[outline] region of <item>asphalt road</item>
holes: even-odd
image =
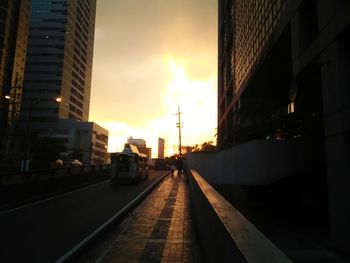
[[[137,196],[157,179],[166,172],[162,171],[151,171],[148,179],[137,184],[115,184],[107,181],[43,201],[27,205],[17,209],[13,209],[8,211],[0,212],[0,262],[54,262],[68,251],[98,227],[104,223]]]

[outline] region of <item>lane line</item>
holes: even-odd
[[[54,262],[59,263],[67,262],[75,256],[85,247],[91,242],[100,234],[111,225],[118,220],[135,206],[159,184],[170,172],[166,172],[141,193],[113,216],[95,230],[65,254]]]

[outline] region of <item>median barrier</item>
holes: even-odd
[[[189,175],[190,193],[192,210],[194,218],[196,230],[205,262],[293,262],[281,251],[268,239],[236,209],[218,193],[194,170],[189,170]]]

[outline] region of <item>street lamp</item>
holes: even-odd
[[[31,143],[30,129],[33,106],[33,105],[44,102],[47,102],[47,100],[42,100],[34,98],[30,98],[29,101],[28,117],[26,127],[26,134],[27,138],[26,143],[24,154],[23,161],[21,165],[21,171],[22,171],[26,172],[28,169],[29,160],[28,159],[30,153]],[[55,100],[57,103],[61,103],[62,102],[62,98],[60,97],[55,98]]]
[[[33,106],[38,103],[54,101],[57,103],[61,103],[63,98],[59,97],[48,99],[43,99],[45,100],[34,98],[29,98],[27,99],[22,97],[22,93],[15,92],[16,90],[23,87],[18,87],[13,94],[6,94],[3,98],[9,102],[9,109],[8,126],[9,134],[7,140],[6,155],[5,159],[7,160],[9,159],[13,133],[14,125],[15,120],[19,117],[19,106],[22,102],[29,101],[28,109],[28,113],[26,122],[25,133],[26,139],[23,160],[21,164],[21,171],[26,171],[28,167],[28,158],[30,151],[31,141],[30,134],[30,127],[32,115]]]
[[[3,98],[8,101],[7,115],[6,119],[7,125],[6,123],[7,129],[7,139],[6,146],[5,159],[7,163],[10,160],[11,150],[13,148],[12,144],[13,140],[14,130],[16,122],[19,116],[19,104],[21,101],[21,94],[16,91],[21,89],[23,88],[19,86],[15,88],[14,89],[14,93],[10,95],[6,94]]]

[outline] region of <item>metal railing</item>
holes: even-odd
[[[0,209],[4,209],[50,196],[79,188],[91,184],[106,180],[110,178],[110,164],[101,164],[99,165],[91,165],[75,167],[49,168],[51,169],[34,170],[23,173],[6,174],[0,175]]]
[[[46,180],[51,179],[55,177],[60,177],[73,175],[85,173],[101,171],[105,170],[110,169],[110,164],[100,164],[96,165],[72,166],[43,169],[32,170],[25,172],[21,172],[5,174],[0,174],[0,185],[4,186],[18,184],[35,181]]]

